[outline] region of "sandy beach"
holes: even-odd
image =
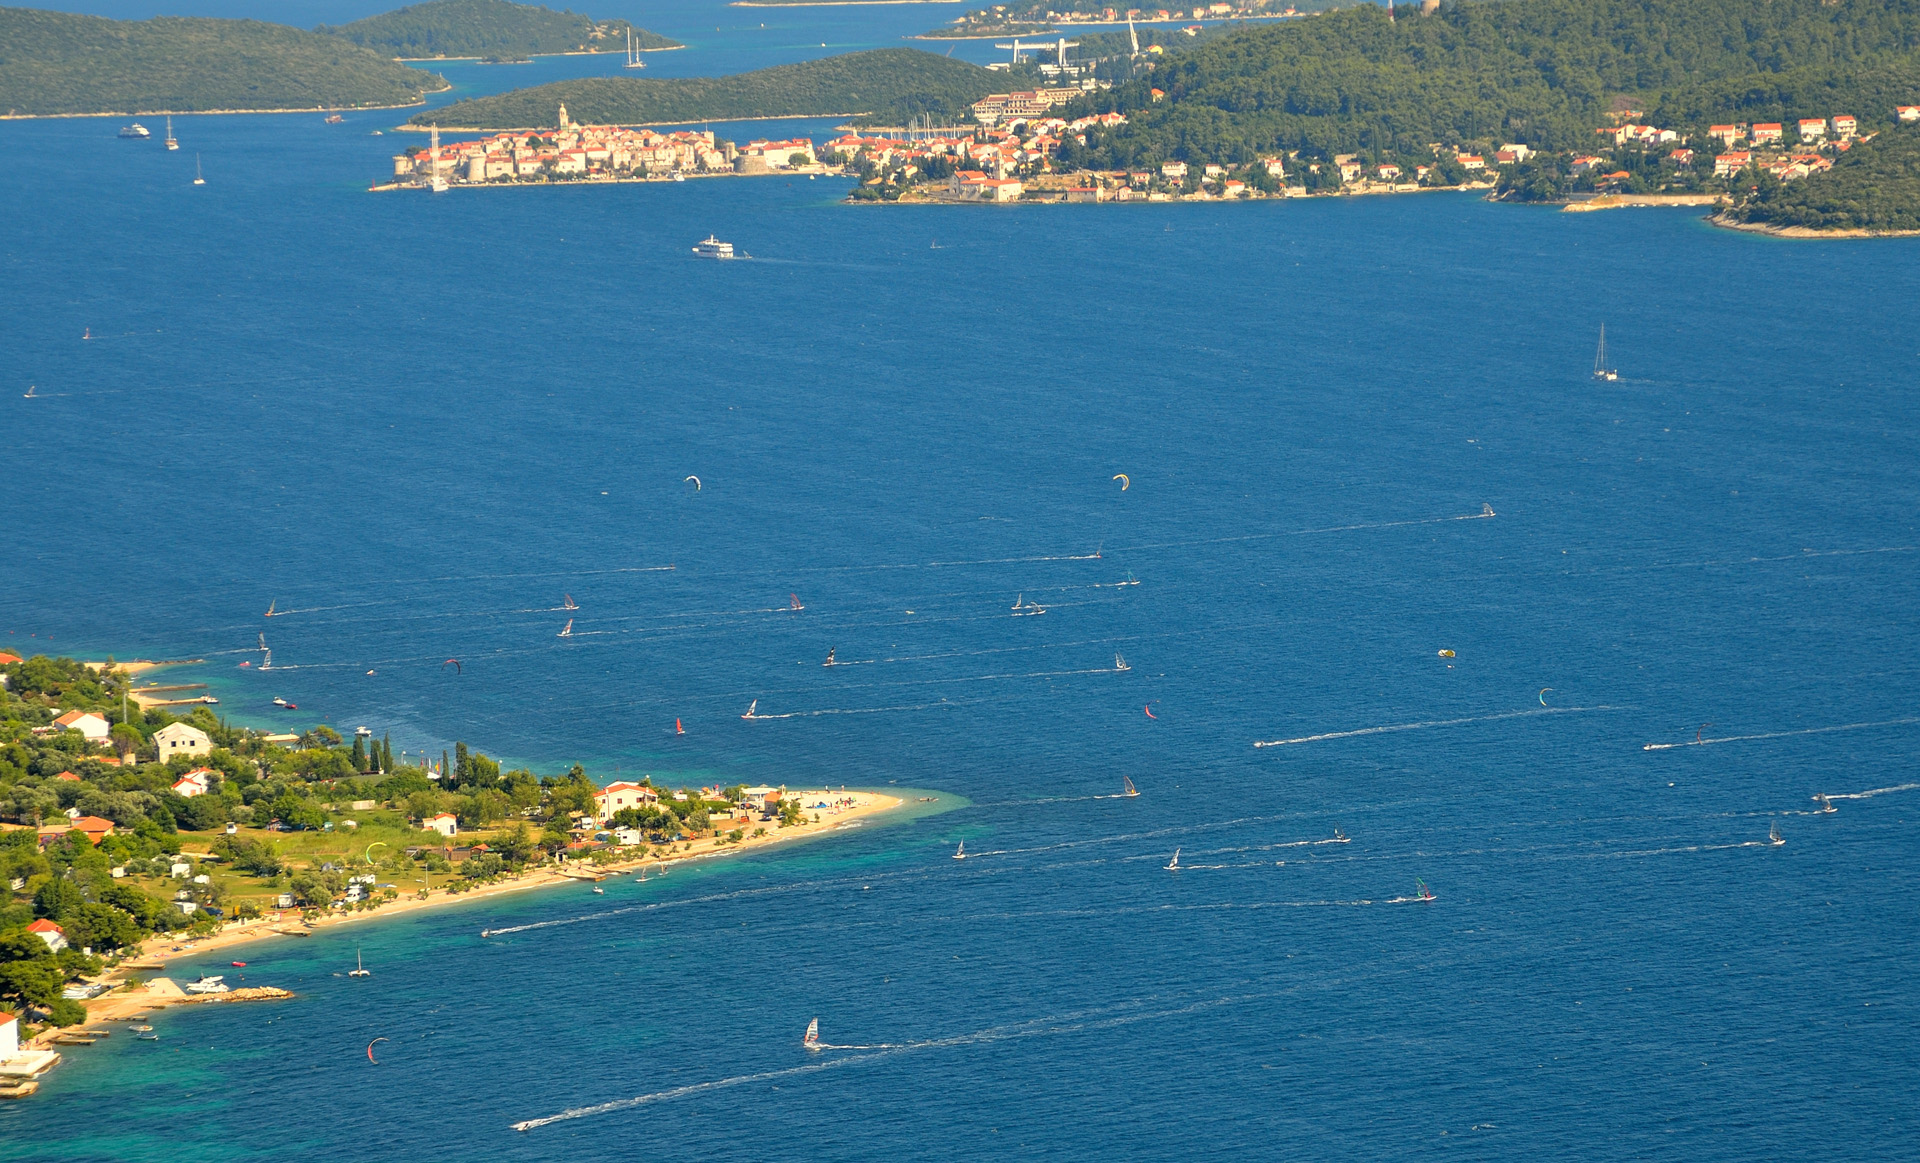
[[[303,936],[327,927],[366,923],[405,914],[580,880],[596,880],[648,866],[668,867],[691,861],[719,858],[772,845],[826,835],[859,820],[900,808],[906,801],[898,796],[868,791],[804,790],[788,793],[804,804],[844,802],[839,808],[806,809],[802,822],[786,829],[767,823],[764,836],[747,835],[736,843],[710,837],[666,847],[672,852],[660,858],[650,854],[603,864],[575,861],[563,866],[543,865],[514,877],[454,893],[444,888],[400,898],[366,911],[329,913],[308,924],[295,909],[257,920],[231,923],[210,937],[182,941],[161,934],[149,938],[96,981],[111,983],[115,989],[87,1002],[88,1025],[123,1020],[158,1007],[216,1000],[256,1000],[255,996],[188,995],[171,979],[160,975],[168,961],[202,956],[267,939]],[[33,1045],[47,1049],[62,1030],[47,1028],[33,1039]],[[143,978],[145,986],[130,990],[120,988],[135,976]],[[260,1001],[286,995],[262,992]]]

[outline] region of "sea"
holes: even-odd
[[[230,721],[277,730],[366,727],[415,759],[462,743],[541,774],[888,790],[907,808],[812,840],[635,878],[523,892],[175,961],[167,972],[293,989],[294,1001],[162,1011],[155,1031],[71,1049],[32,1099],[0,1105],[0,1158],[12,1160],[469,1159],[1887,1159],[1916,1157],[1920,677],[1920,401],[1920,240],[1798,242],[1716,230],[1687,208],[1570,214],[1454,194],[1199,205],[952,207],[843,206],[848,180],[781,176],[606,187],[368,193],[405,144],[395,113],[174,118],[181,151],[117,139],[112,118],[3,123],[0,648],[192,661],[153,679],[206,685]],[[657,75],[721,72],[888,43],[952,17],[959,5],[745,9],[690,1],[628,18],[695,46],[648,58]],[[520,66],[443,65],[461,95],[619,67],[579,56]],[[818,122],[713,126],[724,136],[834,132]],[[723,264],[690,253],[710,233],[752,257]],[[1593,376],[1602,325],[1613,381]]]

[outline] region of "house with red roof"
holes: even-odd
[[[67,947],[67,941],[62,927],[53,921],[44,918],[33,921],[28,927],[28,931],[43,940],[51,951],[58,952]]]
[[[637,808],[658,802],[658,793],[648,785],[627,781],[616,781],[595,794],[596,818],[603,822],[611,819],[614,814],[626,808]]]
[[[54,724],[59,728],[79,731],[90,741],[101,741],[108,737],[110,728],[106,719],[96,712],[70,711],[54,719]]]
[[[211,788],[211,782],[217,773],[205,767],[193,769],[172,784],[172,790],[184,798],[191,798],[206,794]]]

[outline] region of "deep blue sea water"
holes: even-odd
[[[1688,211],[1559,214],[1448,195],[1224,206],[961,208],[841,207],[844,182],[775,178],[602,188],[368,195],[396,141],[304,117],[180,118],[181,154],[113,140],[109,121],[6,123],[0,176],[6,551],[0,559],[0,641],[9,648],[207,659],[165,677],[210,682],[235,720],[282,727],[365,724],[416,754],[462,741],[538,770],[929,789],[913,817],[607,891],[550,890],[248,949],[248,981],[294,988],[297,1002],[162,1014],[162,1040],[77,1048],[32,1101],[0,1105],[0,1158],[80,1160],[462,1158],[1900,1158],[1915,1156],[1916,788],[1845,800],[1818,817],[1809,798],[1916,784],[1916,287],[1920,243],[1790,243],[1711,230]],[[755,259],[702,264],[687,249],[711,230]],[[651,1101],[514,1133],[509,1124],[645,1095]],[[891,1048],[805,1054],[798,1037],[814,1015],[830,1043]],[[1589,377],[1602,321],[1619,382]],[[239,669],[264,631],[277,669]],[[360,946],[376,977],[341,978]]]

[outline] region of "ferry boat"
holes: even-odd
[[[150,131],[140,124],[136,122],[122,127],[118,133],[119,137],[125,139],[146,139],[151,137]]]
[[[725,242],[710,234],[708,238],[699,243],[692,248],[693,253],[700,257],[719,259],[732,259],[736,257],[733,245],[729,242]]]

